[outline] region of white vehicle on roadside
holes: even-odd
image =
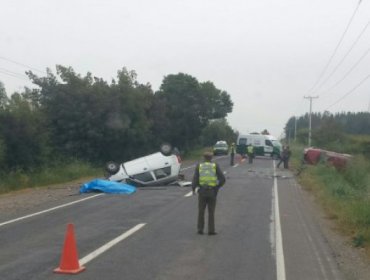
[[[179,179],[179,175],[181,164],[181,160],[178,154],[174,154],[171,145],[165,144],[161,146],[160,152],[155,153],[120,164],[112,162],[108,162],[106,166],[106,170],[108,174],[107,179],[111,181],[125,182],[137,186],[160,185],[165,185],[176,181]]]

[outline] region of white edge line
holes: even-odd
[[[86,264],[106,251],[121,241],[125,239],[139,230],[147,224],[145,223],[140,223],[122,234],[94,251],[79,260],[80,265],[82,266]]]
[[[22,220],[39,215],[49,212],[65,207],[78,203],[84,201],[94,198],[98,196],[104,195],[103,192],[102,194],[98,194],[85,198],[75,201],[61,205],[51,208],[38,212],[24,216],[11,220],[1,223],[0,222],[0,227],[8,224],[16,222]]]
[[[278,195],[277,182],[276,172],[275,165],[275,161],[273,161],[274,171],[274,186],[275,208],[275,227],[276,249],[276,264],[277,280],[284,280],[286,279],[285,268],[285,262],[284,258],[283,245],[282,234],[280,218],[279,203]]]
[[[181,171],[186,170],[192,168],[193,168],[197,165],[193,165],[183,168],[181,168]]]
[[[188,197],[192,196],[192,193],[194,192],[191,191],[185,195],[184,196],[184,197]]]

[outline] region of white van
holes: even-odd
[[[254,152],[256,156],[270,156],[274,158],[279,158],[282,147],[281,143],[273,136],[269,135],[257,134],[239,134],[236,144],[236,152],[242,155],[246,155],[246,146],[250,145],[254,146]]]

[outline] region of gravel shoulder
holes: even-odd
[[[79,189],[82,184],[92,179],[93,178],[85,178],[70,182],[40,187],[24,189],[3,194],[0,195],[0,211],[2,219],[9,217],[13,217],[16,215],[24,215],[32,213],[32,211],[37,211],[45,209],[52,205],[56,205],[64,203],[69,200],[71,200],[71,196],[79,196]]]
[[[312,193],[306,190],[303,190],[310,207],[311,213],[316,216],[316,220],[320,227],[326,241],[332,249],[333,254],[336,261],[345,278],[349,280],[370,280],[370,258],[364,248],[355,248],[352,244],[351,237],[342,234],[337,223],[332,218],[331,220],[318,203]]]
[[[79,196],[79,189],[82,184],[91,180],[93,178],[85,178],[72,182],[22,190],[0,195],[0,203],[1,223],[9,219],[28,214],[71,201],[71,197]],[[340,234],[334,221],[328,218],[318,205],[313,196],[310,192],[304,190],[313,212],[316,216],[326,240],[332,249],[335,258],[346,279],[353,280],[370,280],[370,259],[365,250],[360,248],[355,248],[351,245],[351,241],[350,237]]]

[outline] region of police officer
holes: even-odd
[[[223,186],[225,182],[225,177],[218,164],[213,162],[212,161],[212,153],[207,152],[203,154],[204,158],[204,162],[197,164],[193,178],[192,184],[193,196],[195,193],[196,188],[198,188],[198,219],[197,224],[198,234],[203,234],[204,227],[205,213],[205,209],[208,208],[208,234],[213,235],[217,234],[215,231],[215,223],[214,219],[217,195],[219,188]]]
[[[247,146],[247,152],[250,165],[252,162],[253,164],[254,150],[253,144],[252,146],[251,144]]]
[[[231,147],[230,156],[230,165],[233,166],[234,164],[235,148],[235,143],[232,143]]]

